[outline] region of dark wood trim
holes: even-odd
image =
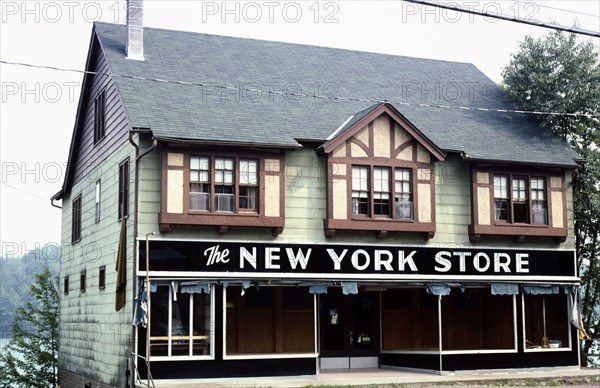
[[[405,149],[409,147],[413,147],[413,145],[417,143],[416,142],[413,138],[399,145],[392,151],[391,156],[394,160],[399,160],[401,159],[396,159],[399,154]],[[416,163],[416,158],[414,154],[414,149],[413,151],[413,163]]]
[[[545,237],[566,238],[568,231],[566,227],[562,228],[541,227],[534,225],[513,225],[509,224],[501,225],[498,224],[494,225],[469,225],[469,235],[473,235],[473,238],[476,238],[476,235],[496,235],[513,236],[536,237]]]
[[[358,146],[370,157],[372,157],[372,149],[368,147],[365,143],[358,139],[354,138],[353,138],[348,142],[351,143],[355,144]]]
[[[435,232],[435,223],[426,223],[393,219],[374,219],[367,218],[363,219],[352,219],[348,220],[328,219],[325,220],[324,225],[327,236],[327,230],[335,229],[346,230],[376,231],[380,234],[382,231],[391,232],[422,233],[426,233],[429,235]]]
[[[377,118],[374,118],[373,120],[368,123],[367,128],[368,126],[368,131],[369,147],[370,151],[368,152],[367,153],[368,157],[372,158],[376,155],[374,155],[375,149],[375,142],[374,129],[374,125],[373,121]],[[356,139],[355,137],[351,137],[350,139]],[[360,128],[358,128],[358,131],[360,131]]]

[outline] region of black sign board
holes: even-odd
[[[372,245],[308,244],[280,244],[256,242],[210,242],[150,241],[150,271],[198,272],[222,276],[245,274],[283,274],[304,277],[322,276],[329,279],[354,275],[358,278],[364,277],[409,275],[451,277],[477,276],[494,277],[577,277],[574,250],[553,250],[486,248],[479,249],[407,246]],[[144,241],[139,243],[139,267],[142,272],[146,269],[146,254]]]

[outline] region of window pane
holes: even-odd
[[[508,199],[508,195],[507,184],[508,180],[507,176],[501,175],[495,175],[494,178],[494,198],[503,199]]]
[[[551,344],[557,344],[551,346],[564,347],[569,347],[568,330],[569,326],[567,308],[567,295],[561,293],[554,295],[524,295],[526,343],[526,348],[531,349],[550,348]]]
[[[195,170],[199,170],[200,168],[200,158],[198,157],[191,157],[190,160],[190,169]]]
[[[314,324],[315,320],[314,311],[314,296],[309,293],[307,287],[274,287],[251,287],[245,290],[243,297],[241,287],[230,285],[227,289],[226,311],[227,327],[226,337],[227,347],[226,351],[228,355],[243,354],[313,353],[315,342]],[[260,330],[255,329],[260,326]]]
[[[168,329],[169,325],[169,286],[158,286],[156,292],[150,293],[151,302],[150,331],[150,344],[151,356],[168,356],[168,339],[169,333]]]
[[[233,172],[231,171],[225,171],[224,174],[224,180],[223,182],[227,184],[232,184],[233,182]]]
[[[495,220],[501,220],[508,221],[509,217],[508,210],[508,200],[498,199],[499,200],[495,200],[494,204],[495,208]]]
[[[240,195],[239,196],[239,209],[257,210],[257,187],[240,186],[239,191]]]
[[[435,351],[439,350],[437,331],[438,327],[438,316],[437,297],[426,293],[424,289],[389,289],[383,293],[382,322],[382,345],[384,350],[426,350]]]
[[[353,190],[368,191],[368,167],[362,166],[353,166],[352,174],[353,176]]]
[[[374,191],[381,192],[390,192],[389,181],[390,168],[374,168]]]
[[[171,322],[172,350],[171,355],[189,355],[190,351],[190,294],[178,292],[176,299],[171,302],[172,304],[171,311],[172,313]]]
[[[352,197],[352,210],[353,214],[369,214],[368,203],[368,193],[364,192],[354,192],[353,190]]]
[[[531,194],[532,200],[545,200],[545,182],[543,178],[532,178],[531,181]]]
[[[489,289],[477,288],[467,288],[464,292],[454,289],[449,296],[442,298],[442,327],[446,328],[443,337],[443,350],[475,350],[514,349],[513,297],[506,295],[491,295]]]
[[[210,354],[210,346],[211,334],[213,333],[211,321],[211,306],[210,304],[211,298],[210,294],[204,293],[199,294],[193,294],[193,335],[192,339],[193,343],[193,355],[206,355]]]
[[[516,201],[526,201],[527,199],[526,184],[526,180],[523,178],[514,178],[512,182],[513,184],[513,200]]]
[[[395,192],[394,215],[395,219],[413,219],[412,187],[411,183],[412,171],[411,169],[401,168],[395,170]]]

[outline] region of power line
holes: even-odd
[[[518,3],[526,5],[533,4],[537,7],[544,8],[561,11],[569,13],[577,14],[579,15],[591,17],[598,19],[600,19],[600,15],[595,15],[583,12],[559,8],[531,2],[520,0],[515,0],[516,3]]]
[[[422,103],[412,103],[404,101],[400,101],[378,100],[365,98],[330,96],[314,94],[294,93],[274,90],[270,87],[266,93],[288,97],[304,97],[325,100],[347,101],[373,103],[389,103],[404,106],[415,106],[419,107],[474,111],[498,113],[506,113],[561,116],[580,117],[600,117],[600,114],[596,114],[576,112],[572,113],[562,112],[530,111],[511,109],[505,109],[461,106],[453,105],[434,104]],[[116,77],[138,81],[147,81],[172,84],[186,86],[214,88],[239,92],[240,88],[236,86],[219,85],[155,78],[151,78],[121,74],[98,72],[83,70],[71,69],[49,66],[0,60],[0,64],[3,64],[67,72],[72,72],[93,75]],[[261,93],[265,90],[246,87],[241,90],[252,93]]]
[[[458,6],[448,5],[436,2],[423,0],[401,0],[403,1],[416,4],[425,5],[460,12],[497,19],[535,26],[558,30],[560,31],[571,32],[577,34],[595,37],[600,37],[600,32],[599,32],[571,27],[562,26],[557,24],[551,24],[527,19],[523,19],[516,17],[497,14],[493,14],[477,10],[473,8],[466,8]]]

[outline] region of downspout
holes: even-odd
[[[62,206],[56,205],[54,202],[55,198],[53,198],[55,197],[51,198],[51,205],[56,208],[61,209],[62,209]]]
[[[135,184],[134,199],[134,208],[133,231],[134,240],[133,251],[132,280],[133,278],[132,294],[133,300],[135,300],[136,294],[135,285],[137,284],[136,280],[137,258],[137,245],[136,241],[138,230],[138,209],[139,177],[139,161],[156,148],[158,143],[156,139],[152,138],[152,145],[141,153],[139,145],[134,142],[133,137],[134,133],[151,133],[151,130],[130,129],[128,139],[135,149],[136,156],[135,161],[134,184]],[[131,350],[132,353],[136,354],[136,358],[133,362],[137,363],[136,340],[136,326],[132,325]],[[135,386],[135,373],[131,373],[131,387]]]

